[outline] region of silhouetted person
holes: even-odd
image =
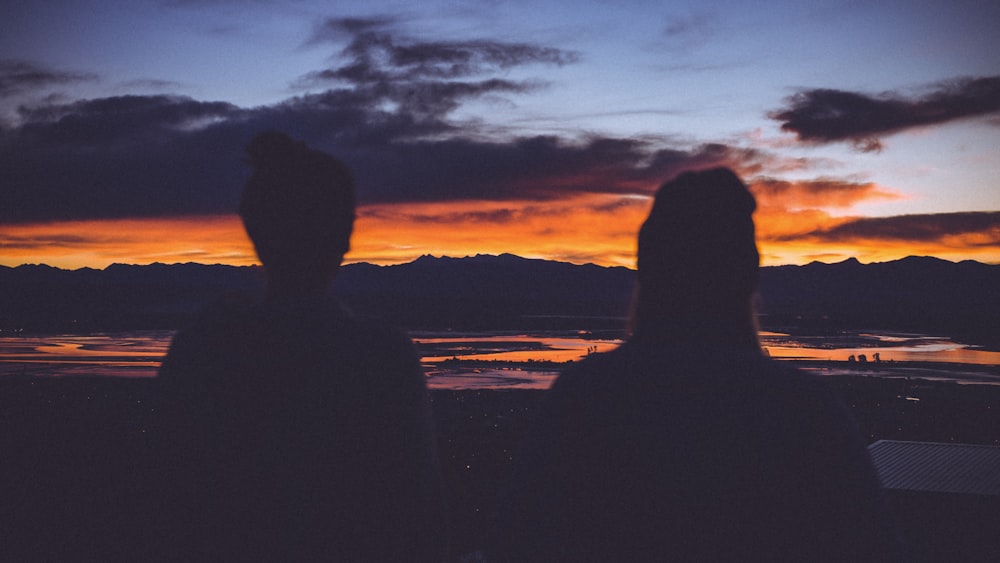
[[[765,357],[760,350],[752,302],[758,278],[758,259],[752,217],[755,200],[735,174],[725,168],[683,174],[662,186],[638,239],[638,281],[631,338],[615,351],[593,355],[565,371],[555,383],[513,477],[510,493],[502,499],[499,521],[490,545],[490,562],[500,561],[883,561],[895,558],[897,544],[865,446],[842,403],[819,380]]]
[[[195,326],[176,335],[160,372],[165,430],[171,442],[163,543],[168,556],[177,560],[276,561],[442,561],[448,543],[439,464],[429,413],[425,381],[412,343],[403,335],[353,317],[327,295],[329,286],[347,250],[355,213],[353,182],[348,169],[334,158],[278,133],[263,133],[247,145],[248,160],[252,168],[239,211],[268,277],[263,302],[231,300],[207,308]]]

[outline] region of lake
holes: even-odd
[[[540,332],[491,331],[487,332],[411,332],[420,353],[431,389],[545,389],[553,383],[563,362],[580,360],[591,353],[608,351],[622,343],[612,335],[581,331],[544,331]],[[761,342],[773,358],[803,361],[807,368],[824,373],[865,370],[872,375],[891,377],[921,377],[970,383],[1000,384],[997,370],[983,370],[982,366],[1000,366],[1000,352],[982,349],[959,343],[943,336],[858,330],[844,332],[834,336],[815,336],[761,331]],[[118,333],[0,336],[0,375],[58,376],[153,377],[170,343],[173,331],[136,331]],[[858,361],[863,355],[867,363],[847,363],[852,356]],[[821,368],[808,362],[821,362]]]

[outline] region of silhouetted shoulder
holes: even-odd
[[[231,297],[206,306],[195,325],[176,334],[159,376],[187,378],[196,373],[210,372],[209,378],[223,378],[227,372],[236,372],[246,383],[254,372],[263,372],[280,362],[287,368],[301,367],[301,371],[279,370],[283,378],[332,376],[338,374],[347,381],[362,376],[369,380],[381,378],[408,378],[419,361],[413,346],[407,335],[372,321],[352,316],[333,299],[320,299],[278,304],[257,303],[245,298]],[[357,373],[363,364],[368,368],[384,368]]]
[[[751,347],[687,343],[677,344],[630,342],[609,352],[592,355],[564,370],[553,387],[553,394],[601,391],[616,394],[631,394],[649,391],[683,393],[714,389],[718,391],[730,390],[778,397],[786,394],[800,401],[812,400],[835,403],[839,401],[831,387],[815,376],[787,364],[762,356],[758,349]]]
[[[893,549],[877,482],[853,422],[834,393],[819,379],[766,358],[751,348],[701,347],[628,343],[613,352],[591,356],[565,371],[553,386],[513,481],[513,492],[502,505],[501,550],[511,561],[649,561],[670,559],[709,561],[744,560],[749,552],[761,560],[856,561],[888,561]]]
[[[199,541],[208,543],[209,552],[240,560],[245,556],[267,560],[306,560],[338,553],[346,560],[442,560],[447,528],[439,469],[424,378],[414,346],[405,334],[350,315],[331,299],[310,299],[281,303],[221,302],[207,308],[198,323],[177,335],[160,373],[164,418],[177,458],[184,458],[175,474],[182,506],[169,525],[188,529],[180,533],[196,539],[180,541],[198,554]]]

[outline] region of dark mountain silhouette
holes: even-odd
[[[802,266],[781,266],[762,269],[760,289],[762,320],[764,326],[793,326],[826,332],[848,328],[877,328],[939,333],[978,342],[997,344],[1000,331],[1000,265],[990,265],[972,261],[952,262],[930,257],[908,257],[901,260],[863,265],[854,258],[833,265],[815,262]]]
[[[635,276],[634,270],[521,258],[508,255],[460,258],[422,257],[405,265],[379,266],[359,262],[342,267],[333,289],[357,313],[382,318],[406,328],[446,329],[559,328],[621,328],[628,312]],[[901,260],[864,265],[853,259],[838,263],[762,268],[759,307],[763,327],[796,327],[825,332],[851,328],[871,328],[941,333],[975,341],[994,341],[1000,329],[1000,266],[968,261],[956,263],[929,257],[910,257]],[[264,286],[260,268],[193,264],[133,266],[116,264],[104,269],[63,270],[46,266],[0,267],[0,328],[45,331],[81,331],[179,327],[191,321],[203,304],[230,294],[258,294]]]
[[[193,264],[155,264],[144,266],[114,264],[102,270],[86,268],[75,270],[63,270],[42,265],[24,265],[14,268],[0,267],[0,328],[7,330],[22,328],[37,331],[84,331],[152,328],[177,328],[191,321],[201,304],[225,294],[244,291],[255,292],[263,286],[259,268]]]
[[[358,264],[345,267],[334,283],[335,289],[355,311],[386,318],[407,327],[481,329],[519,326],[558,327],[567,323],[578,327],[582,321],[589,326],[620,326],[627,313],[634,280],[634,271],[621,267],[611,268],[523,258],[508,254],[497,256],[481,255],[462,259],[424,256],[411,263],[381,268]]]

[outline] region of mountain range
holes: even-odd
[[[477,330],[515,328],[621,329],[628,314],[635,278],[634,269],[524,258],[508,254],[456,258],[424,256],[407,264],[385,266],[357,263],[342,266],[332,290],[355,313],[381,318],[404,328]],[[762,328],[792,327],[826,332],[849,328],[864,328],[944,334],[973,341],[996,343],[1000,334],[1000,266],[971,261],[953,262],[927,257],[909,257],[897,261],[863,264],[854,259],[832,264],[815,262],[800,266],[762,267],[758,307]],[[193,321],[202,305],[232,293],[256,295],[263,290],[263,272],[259,267],[192,264],[112,265],[102,270],[89,269],[65,270],[42,265],[0,266],[0,329],[11,330],[88,332],[102,330],[175,329]]]

